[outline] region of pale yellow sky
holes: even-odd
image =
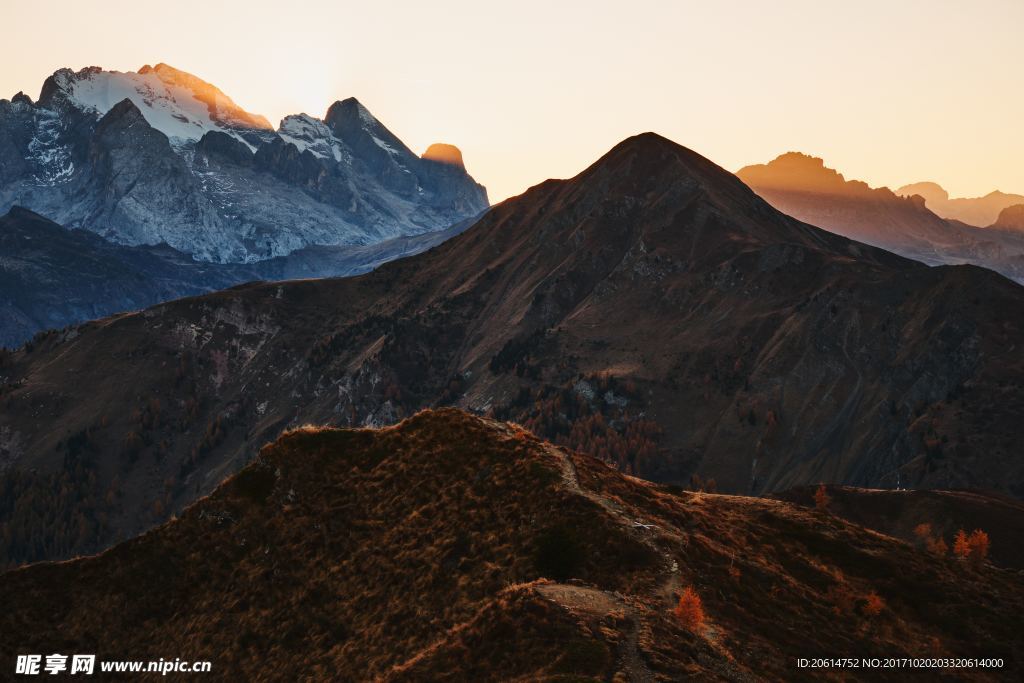
[[[1024,193],[1024,39],[1024,0],[844,2],[694,2],[518,0],[514,2],[436,0],[429,2],[300,0],[293,2],[182,0],[163,2],[2,2],[4,31],[0,46],[0,98],[24,89],[35,98],[46,75],[63,66],[130,70],[163,61],[214,83],[245,108],[278,122],[283,115],[302,111],[322,117],[331,101],[355,95],[417,153],[436,140],[460,146],[470,170],[497,202],[547,178],[574,175],[620,139],[651,129],[694,149],[732,171],[794,149],[819,156],[849,176],[892,187],[919,180],[936,180],[954,195],[976,196],[997,188]]]

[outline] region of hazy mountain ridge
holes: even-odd
[[[10,507],[0,515],[13,529],[7,555],[19,561],[99,549],[162,521],[246,462],[257,447],[290,426],[312,423],[347,425],[391,423],[423,407],[450,403],[524,423],[539,434],[650,479],[685,483],[693,473],[716,480],[720,491],[757,494],[823,480],[862,486],[979,487],[1024,495],[1024,471],[1013,446],[1020,440],[1023,289],[983,268],[926,266],[803,224],[774,210],[732,175],[698,155],[651,133],[626,140],[573,180],[548,181],[492,209],[470,229],[436,248],[356,278],[251,285],[87,324],[43,338],[3,359],[0,428]],[[58,516],[41,522],[20,513],[57,490],[68,494],[47,504]],[[39,525],[74,530],[45,535]]]
[[[895,192],[901,196],[919,195],[925,199],[926,206],[935,213],[945,218],[960,221],[974,227],[988,227],[997,222],[1000,212],[1009,207],[1024,204],[1024,195],[1007,193],[996,190],[982,197],[970,198],[951,198],[946,190],[935,182],[921,182],[903,186]]]
[[[286,118],[279,135],[264,118],[245,112],[213,85],[162,64],[132,73],[107,72],[95,66],[75,72],[64,68],[46,80],[38,104],[22,94],[9,101],[0,99],[0,212],[19,204],[68,227],[90,229],[117,243],[136,245],[165,243],[202,261],[250,262],[281,256],[312,245],[361,245],[443,229],[488,207],[486,191],[461,168],[416,156],[353,98],[334,104],[317,130],[317,143],[337,153],[313,154]]]
[[[995,223],[992,224],[991,229],[996,229],[1020,231],[1024,232],[1024,204],[1015,204],[1001,210]]]
[[[895,193],[887,188],[872,188],[861,181],[845,179],[843,175],[825,166],[822,159],[791,151],[768,163],[744,167],[737,172],[738,176],[776,208],[801,220],[853,239],[883,248],[930,265],[971,263],[992,269],[1019,282],[1024,282],[1024,232],[1002,229],[980,228],[957,221],[944,219],[932,211],[928,199],[919,195],[905,195],[904,187]]]
[[[448,229],[361,246],[322,246],[301,248],[287,255],[248,264],[223,264],[198,261],[166,245],[125,246],[112,243],[87,230],[69,230],[21,207],[13,207],[0,222],[0,347],[16,348],[43,330],[57,329],[117,313],[133,311],[174,299],[206,293],[251,281],[344,276],[364,273],[392,259],[419,253],[466,229],[475,219],[468,219]]]

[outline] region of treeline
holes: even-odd
[[[7,568],[43,559],[89,553],[97,551],[99,540],[107,529],[109,512],[119,496],[116,482],[103,492],[97,480],[96,459],[98,452],[96,433],[101,427],[93,427],[74,434],[61,444],[64,455],[63,468],[54,472],[26,471],[12,468],[0,475],[0,566]]]
[[[536,434],[555,443],[596,457],[630,474],[642,477],[657,456],[663,431],[657,423],[645,416],[640,404],[641,395],[634,381],[621,379],[608,375],[591,375],[579,378],[560,387],[545,386],[535,389],[523,387],[511,402],[494,410],[494,417],[517,422]]]

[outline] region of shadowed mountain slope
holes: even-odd
[[[164,244],[153,246],[129,246],[112,243],[87,230],[69,230],[26,209],[15,207],[0,218],[0,347],[18,347],[40,332],[122,312],[133,311],[177,298],[205,293],[252,281],[353,275],[364,273],[390,260],[423,251],[466,229],[476,219],[469,219],[444,230],[360,246],[321,246],[299,249],[287,255],[248,264],[201,262]]]
[[[933,558],[920,550],[831,517],[778,501],[666,491],[663,487],[624,476],[595,459],[553,447],[517,427],[449,410],[426,412],[385,430],[300,429],[264,448],[254,462],[167,524],[98,556],[10,571],[0,580],[0,648],[6,653],[48,651],[96,652],[100,659],[179,657],[214,662],[210,680],[659,680],[811,680],[820,672],[795,667],[796,656],[937,656],[1003,657],[1006,665],[999,671],[964,670],[966,679],[995,680],[1019,675],[1023,633],[1016,627],[1024,601],[1020,577],[1006,571]],[[685,587],[693,587],[703,601],[704,625],[686,628],[671,612]]]
[[[7,557],[13,562],[94,550],[155,524],[212,488],[285,428],[305,424],[389,424],[426,406],[449,404],[518,421],[544,437],[599,457],[643,478],[681,483],[698,474],[727,492],[760,493],[823,481],[863,486],[978,487],[1024,495],[1024,463],[1016,456],[1021,438],[1024,289],[976,266],[932,268],[803,224],[774,210],[733,175],[696,154],[652,133],[622,142],[575,179],[546,182],[492,209],[468,231],[425,253],[389,264],[358,278],[250,285],[95,322],[44,337],[3,359],[0,369],[0,453]],[[39,506],[51,512],[41,519],[26,512]]]

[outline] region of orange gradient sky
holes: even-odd
[[[0,56],[0,98],[24,89],[35,98],[45,77],[57,68],[96,65],[123,71],[163,61],[214,83],[243,107],[277,122],[287,113],[323,115],[331,101],[355,95],[417,153],[439,140],[460,146],[472,175],[488,186],[492,202],[517,193],[546,178],[572,176],[623,137],[654,130],[700,152],[731,171],[793,149],[820,156],[849,177],[892,187],[919,180],[936,180],[956,196],[975,196],[997,189],[1024,193],[1024,39],[1024,1],[926,2],[648,2],[471,1],[397,2],[280,1],[64,2],[5,3]]]

